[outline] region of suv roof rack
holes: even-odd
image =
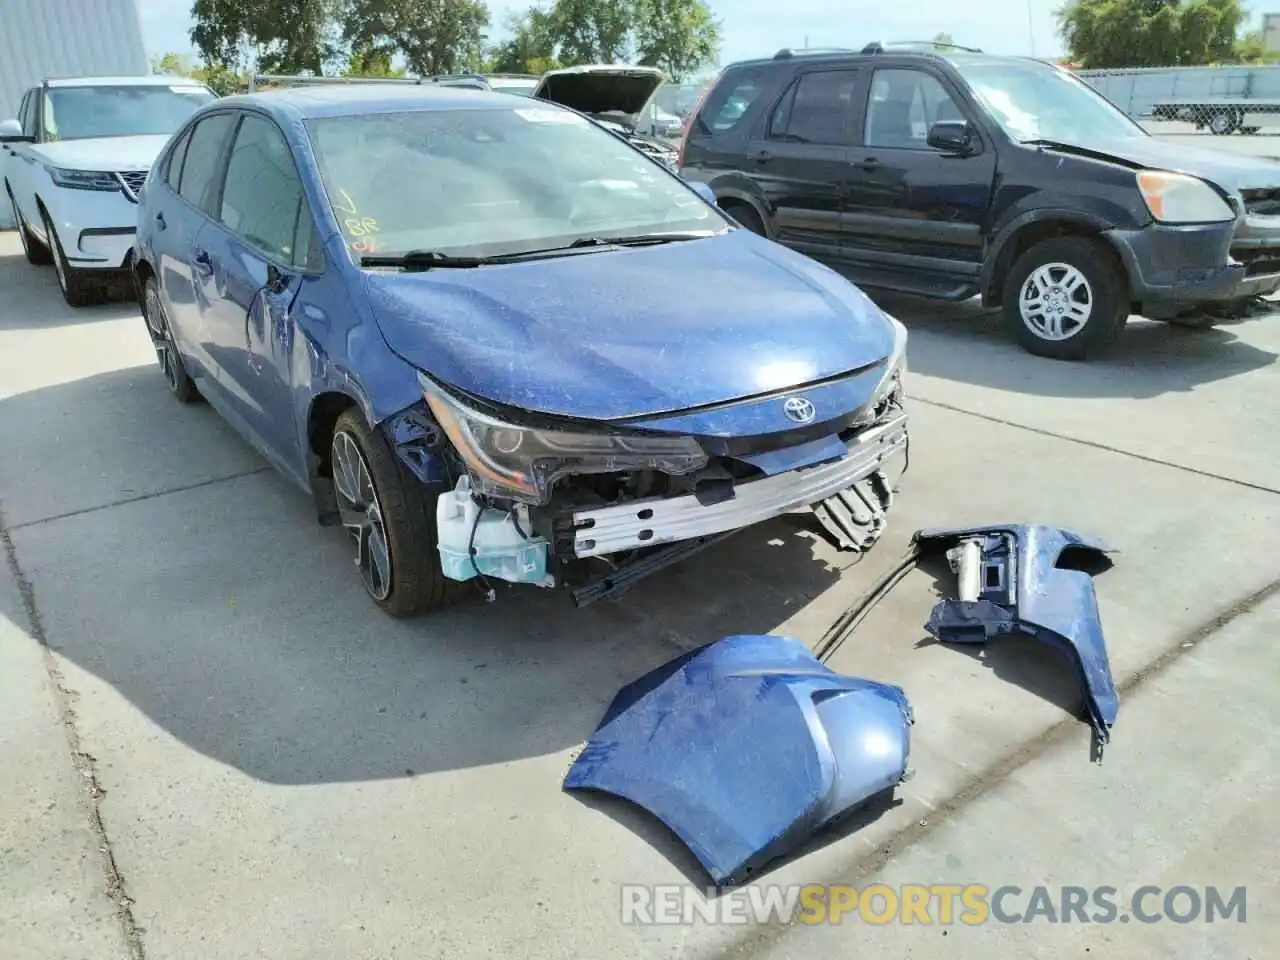
[[[979,49],[946,42],[934,41],[906,41],[886,42],[876,41],[866,45],[860,52],[864,54],[875,54],[884,52],[890,48],[901,50],[916,50],[927,52],[942,50],[949,50],[973,53],[982,53],[983,51]]]
[[[806,48],[797,49],[787,48],[780,49],[772,59],[786,59],[797,56],[816,56],[845,53],[856,53],[852,48],[832,47]]]

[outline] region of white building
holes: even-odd
[[[24,92],[48,77],[146,74],[150,72],[136,0],[0,0],[0,120],[15,117]],[[7,204],[0,204],[0,228],[12,227],[12,216]]]

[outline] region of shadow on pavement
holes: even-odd
[[[75,309],[68,307],[59,290],[53,266],[38,266],[28,263],[17,244],[16,233],[0,233],[5,238],[14,237],[13,245],[18,252],[0,253],[0,289],[5,292],[4,302],[0,310],[0,332],[26,329],[63,327],[136,316],[139,311],[127,279],[116,278],[110,283],[109,298],[99,305]]]
[[[876,292],[875,301],[909,327],[908,369],[915,374],[1030,395],[1071,398],[1143,398],[1190,391],[1201,385],[1243,374],[1276,363],[1277,354],[1243,342],[1232,330],[1247,324],[1274,324],[1280,321],[1280,314],[1223,324],[1212,329],[1191,329],[1137,318],[1131,319],[1111,353],[1087,363],[1067,363],[1032,356],[1021,349],[1006,330],[998,310],[983,309],[976,300],[962,303],[938,303]]]
[[[769,632],[837,580],[840,572],[819,558],[813,538],[781,522],[749,530],[639,585],[625,598],[576,611],[565,594],[531,588],[504,589],[492,606],[479,601],[408,623],[391,620],[372,607],[352,570],[350,544],[342,530],[317,527],[309,498],[274,472],[255,472],[189,489],[193,479],[170,475],[170,492],[131,498],[117,495],[147,482],[151,465],[210,459],[203,448],[230,452],[226,426],[208,406],[178,407],[153,367],[141,367],[22,394],[0,403],[9,456],[22,457],[47,449],[51,438],[14,428],[32,422],[58,425],[58,445],[74,452],[96,443],[79,464],[81,486],[101,474],[114,486],[95,509],[51,522],[29,521],[12,531],[18,558],[33,586],[51,649],[108,684],[168,736],[255,779],[282,784],[349,782],[410,776],[546,756],[585,741],[620,687],[687,649],[733,633]],[[112,411],[106,415],[77,416],[84,409]],[[7,616],[25,625],[21,611],[5,610]],[[71,483],[54,473],[48,484]],[[22,494],[0,489],[0,500]]]

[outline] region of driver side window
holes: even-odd
[[[923,71],[914,69],[878,69],[874,73],[865,121],[865,145],[869,147],[922,150],[933,150],[927,143],[929,127],[940,121],[954,121],[966,119],[959,107],[937,78]]]

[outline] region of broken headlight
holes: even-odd
[[[902,383],[906,368],[906,351],[908,336],[907,330],[903,324],[890,314],[881,312],[892,328],[894,339],[891,353],[885,362],[884,372],[877,386],[871,395],[866,408],[870,415],[874,416],[879,411],[885,400],[889,399],[895,392],[900,393],[902,389]]]
[[[708,456],[693,437],[570,431],[530,427],[504,422],[467,406],[420,372],[419,381],[434,417],[472,473],[479,493],[537,504],[547,503],[554,481],[567,474],[596,474],[650,469],[677,475],[694,471],[707,464]]]

